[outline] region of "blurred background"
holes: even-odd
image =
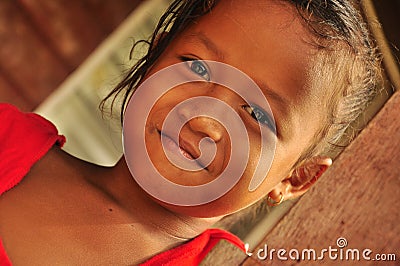
[[[119,159],[122,153],[119,117],[102,116],[98,107],[101,100],[122,77],[125,70],[135,62],[130,59],[130,51],[134,42],[140,39],[147,39],[161,14],[167,6],[168,1],[162,0],[141,1],[132,0],[0,0],[0,102],[8,102],[17,106],[23,111],[35,111],[53,122],[61,133],[68,138],[64,149],[79,158],[103,165],[111,166]],[[137,58],[137,52],[132,58]],[[116,109],[115,115],[120,114]]]
[[[117,109],[114,116],[104,115],[99,111],[99,104],[110,89],[123,77],[123,73],[131,66],[140,55],[140,50],[135,52],[130,59],[130,51],[134,42],[141,39],[147,39],[160,16],[171,0],[0,0],[0,102],[10,102],[24,111],[33,111],[39,113],[56,124],[59,132],[67,137],[66,151],[82,159],[106,166],[112,166],[122,155],[120,122]],[[400,12],[400,0],[385,1],[379,0],[371,1],[362,1],[362,8],[383,55],[383,64],[387,78],[385,90],[367,115],[360,120],[361,128],[375,114],[400,84],[399,64],[400,52],[399,16]],[[280,218],[291,206],[291,202],[285,202],[265,219],[265,214],[272,211],[264,206],[257,206],[225,221],[224,226],[232,231],[249,243],[256,243]]]

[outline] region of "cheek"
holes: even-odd
[[[288,146],[278,142],[277,144],[277,148],[275,152],[274,160],[269,174],[269,181],[273,187],[275,186],[284,179],[288,177],[293,166],[299,157],[300,153],[301,145],[296,144]]]
[[[273,154],[268,154],[274,157],[267,160],[272,160],[272,163],[267,171],[263,172],[262,177],[264,179],[259,187],[254,191],[249,191],[249,185],[256,172],[260,158],[261,150],[261,143],[260,138],[255,135],[249,134],[250,138],[250,152],[249,159],[246,170],[240,181],[232,191],[232,198],[239,196],[242,205],[246,205],[247,206],[267,196],[268,193],[278,184],[287,177],[291,169],[291,165],[296,161],[297,157],[296,153],[293,153],[286,149],[284,147],[278,140]]]
[[[253,204],[258,201],[266,197],[268,193],[272,190],[274,186],[282,180],[284,176],[281,171],[286,171],[283,161],[280,156],[275,156],[267,160],[273,160],[269,171],[262,172],[260,175],[263,180],[260,186],[253,191],[249,191],[249,186],[252,179],[258,174],[257,169],[258,170],[261,151],[261,141],[258,132],[254,132],[254,130],[248,128],[250,151],[247,159],[247,163],[245,171],[238,183],[225,195],[213,204],[218,207],[212,207],[220,210],[222,212],[218,214],[227,214],[238,211]],[[267,145],[266,149],[270,148],[274,151],[273,147],[269,147]],[[272,152],[271,155],[275,155]]]

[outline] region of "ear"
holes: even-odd
[[[306,160],[292,171],[287,178],[286,178],[274,187],[268,195],[268,199],[269,205],[276,205],[284,200],[293,199],[298,197],[304,194],[319,178],[328,168],[332,163],[331,158],[327,157],[320,156],[316,156]]]

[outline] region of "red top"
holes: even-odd
[[[56,127],[50,122],[37,114],[29,113],[22,113],[16,108],[8,104],[0,104],[0,196],[5,192],[11,189],[19,183],[29,171],[32,166],[49,151],[51,147],[55,144],[61,147],[65,142],[65,137],[58,134]],[[194,239],[180,246],[157,255],[147,261],[143,265],[198,265],[201,261],[220,239],[224,239],[234,244],[245,252],[244,243],[237,237],[228,232],[218,229],[209,229]],[[12,265],[0,240],[0,265],[5,266]]]
[[[198,265],[213,247],[221,240],[226,240],[230,242],[238,247],[244,252],[246,252],[244,244],[238,237],[226,231],[219,229],[208,229],[194,239],[187,243],[170,250],[164,252],[155,256],[141,265],[144,266],[157,266],[161,265],[166,266],[181,266]]]

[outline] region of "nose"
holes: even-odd
[[[221,111],[219,110],[215,110],[216,108],[212,106],[209,106],[208,111],[203,115],[195,115],[199,113],[199,108],[204,109],[195,104],[186,104],[178,106],[178,112],[179,116],[183,121],[187,121],[188,126],[191,131],[202,136],[203,137],[207,137],[211,138],[215,143],[219,142],[223,138],[225,130],[223,125],[215,119],[210,115],[206,115],[206,113],[213,113]]]

